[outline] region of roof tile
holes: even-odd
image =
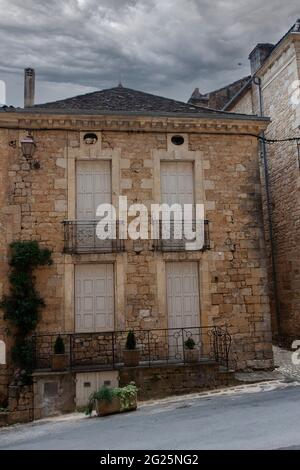
[[[124,112],[134,111],[139,112],[157,112],[197,114],[210,112],[214,114],[218,112],[190,104],[159,96],[127,88],[120,86],[112,88],[98,91],[58,101],[35,105],[35,108],[65,110],[80,110]]]

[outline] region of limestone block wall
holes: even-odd
[[[208,324],[216,323],[227,324],[233,336],[233,348],[237,354],[239,367],[263,366],[271,363],[272,354],[270,344],[271,337],[265,249],[263,235],[263,229],[256,139],[248,137],[212,137],[202,137],[194,135],[191,139],[191,147],[200,149],[205,163],[204,178],[205,182],[210,181],[209,189],[205,191],[207,208],[206,213],[210,223],[210,231],[213,248],[207,255],[208,279],[210,286],[211,305],[209,309],[209,317]]]
[[[8,243],[12,241],[14,237],[13,233],[15,229],[20,223],[20,208],[17,206],[9,206],[8,200],[9,188],[10,188],[9,175],[10,160],[14,154],[14,149],[7,144],[18,137],[18,132],[13,130],[3,129],[0,133],[0,152],[1,154],[0,163],[0,224],[1,228],[0,233],[0,297],[2,298],[7,284],[8,264]],[[6,401],[8,394],[9,374],[10,370],[8,365],[0,365],[0,395],[1,401]],[[11,340],[7,335],[6,326],[2,318],[2,311],[0,314],[0,339],[5,341],[6,345]]]
[[[33,399],[33,388],[31,385],[25,386],[19,386],[9,385],[8,408],[9,412],[8,419],[8,424],[12,424],[33,421],[33,406],[34,408]]]
[[[3,139],[1,143],[0,176],[3,182],[1,186],[0,217],[2,226],[0,243],[1,257],[0,267],[1,271],[0,286],[1,295],[8,287],[7,282],[9,247],[9,243],[15,240],[38,240],[40,244],[52,250],[54,262],[53,266],[40,268],[36,274],[37,287],[46,301],[46,308],[42,314],[41,328],[46,330],[63,329],[64,296],[63,287],[64,268],[63,243],[63,230],[62,221],[66,218],[67,202],[67,188],[66,169],[64,156],[67,148],[67,134],[59,132],[35,132],[34,137],[37,144],[37,148],[34,158],[40,162],[40,169],[31,169],[29,164],[21,154],[18,142],[25,133],[14,131],[10,137],[6,131],[1,130],[0,134]],[[8,146],[9,139],[16,141],[16,148]]]
[[[272,202],[272,218],[274,229],[274,236],[278,294],[280,302],[280,313],[281,335],[289,340],[300,337],[300,261],[299,238],[300,204],[300,172],[296,142],[285,142],[267,146],[270,178],[270,187]],[[299,112],[300,104],[296,105],[293,101],[293,94],[295,90],[294,84],[299,78],[300,41],[292,43],[271,63],[269,67],[262,71],[262,88],[264,108],[264,114],[271,117],[271,122],[265,136],[270,139],[284,139],[299,136],[300,116]],[[274,330],[277,333],[277,323],[272,305]],[[266,240],[269,236],[266,230]]]
[[[34,137],[37,144],[37,148],[34,158],[40,162],[40,169],[32,169],[21,153],[19,143],[24,134],[24,130],[12,130],[0,129],[0,222],[1,226],[0,235],[0,297],[9,290],[8,280],[9,266],[9,244],[16,240],[38,240],[40,244],[52,250],[54,262],[53,266],[40,268],[36,273],[37,289],[45,300],[46,307],[41,314],[40,329],[44,331],[64,331],[64,268],[65,260],[62,254],[63,248],[63,227],[61,223],[66,217],[67,197],[65,154],[67,147],[67,133],[55,132],[35,132]],[[3,319],[3,311],[0,315],[0,337],[7,343],[7,366],[0,368],[0,391],[7,395],[7,387],[12,373],[10,356],[9,352],[12,338],[8,331],[8,326]]]
[[[243,94],[239,100],[234,104],[230,110],[230,112],[245,114],[253,114],[253,105],[252,86],[247,92]]]
[[[0,219],[3,229],[0,233],[0,279],[2,292],[7,292],[8,254],[8,242],[17,239],[34,239],[53,250],[54,265],[37,271],[37,287],[47,303],[42,312],[38,330],[47,332],[74,331],[74,269],[77,263],[112,262],[115,267],[115,329],[140,328],[147,329],[167,327],[166,285],[165,266],[166,261],[197,261],[199,267],[200,325],[227,325],[233,336],[233,346],[238,368],[253,367],[268,367],[272,366],[271,334],[266,261],[261,210],[257,139],[249,136],[224,135],[239,127],[224,128],[220,134],[211,135],[189,131],[189,123],[165,131],[166,120],[143,131],[144,122],[142,118],[134,128],[122,130],[125,121],[107,124],[107,129],[100,131],[95,119],[87,124],[98,133],[98,141],[95,147],[87,149],[82,140],[84,124],[69,123],[70,129],[54,130],[33,130],[38,124],[33,117],[31,123],[37,146],[35,157],[40,163],[40,169],[31,169],[20,153],[19,142],[24,130],[0,130],[0,173],[3,183],[0,190]],[[117,204],[119,195],[127,195],[129,203],[145,203],[149,208],[151,203],[160,202],[160,161],[174,159],[194,162],[195,201],[204,203],[210,226],[211,250],[206,252],[174,253],[155,252],[150,241],[142,241],[137,251],[135,242],[127,240],[125,253],[67,255],[63,253],[64,237],[62,220],[75,218],[76,182],[76,160],[89,159],[111,159],[113,202]],[[184,145],[175,149],[170,143],[171,135],[178,132],[186,136]],[[243,133],[258,133],[256,126],[244,125]],[[4,334],[6,326],[1,316],[0,325]],[[10,140],[16,140],[16,148],[8,145]]]
[[[272,220],[274,235],[277,281],[280,315],[280,333],[289,343],[295,338],[299,338],[300,330],[300,278],[299,269],[300,261],[299,238],[300,203],[300,172],[296,142],[286,142],[267,145],[267,156],[269,165]],[[263,111],[265,116],[269,116],[272,120],[265,134],[268,139],[284,139],[299,136],[300,114],[299,90],[300,68],[300,43],[298,35],[293,35],[292,39],[287,38],[275,53],[270,56],[262,68],[257,73],[262,82]],[[229,110],[234,112],[259,113],[258,98],[258,86],[252,85],[252,103],[244,97]],[[265,224],[265,236],[269,259],[270,255],[268,221],[266,203],[266,196],[264,184],[264,172],[261,164],[261,174],[263,203]],[[274,298],[272,294],[271,303],[273,331],[275,338],[278,333],[278,327],[275,311]],[[270,292],[272,293],[272,283],[271,264],[269,260]]]
[[[236,383],[232,374],[227,374],[220,371],[217,365],[208,362],[202,364],[172,365],[160,367],[159,366],[146,368],[142,367],[132,368],[125,368],[120,370],[120,376],[119,380],[120,386],[125,386],[133,380],[138,388],[138,400],[145,400],[163,398],[172,395],[177,395],[202,391],[230,385]]]

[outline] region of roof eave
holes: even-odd
[[[90,110],[58,109],[29,108],[25,109],[17,109],[14,111],[7,111],[1,115],[12,115],[16,118],[17,114],[23,115],[47,115],[56,116],[68,115],[81,116],[79,115],[88,116],[117,116],[121,117],[124,116],[153,117],[162,117],[188,119],[211,119],[215,120],[220,119],[230,120],[231,119],[236,120],[265,121],[269,121],[270,119],[266,117],[261,117],[254,115],[236,113],[232,113],[224,111],[218,112],[219,111],[204,113],[206,112],[196,113],[165,112],[147,111],[122,111]]]
[[[300,40],[300,32],[297,32],[291,31],[278,42],[273,49],[270,54],[263,63],[257,70],[255,73],[256,76],[259,76],[264,73],[266,69],[270,66],[270,63],[274,61],[274,58],[279,55],[282,48],[286,47],[288,43],[293,41],[296,40]]]

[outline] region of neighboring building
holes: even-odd
[[[268,119],[213,111],[118,86],[111,89],[23,109],[3,109],[0,113],[0,171],[1,181],[0,204],[0,285],[2,294],[8,290],[9,243],[14,240],[36,240],[53,251],[54,266],[38,269],[37,286],[47,305],[41,315],[36,342],[35,417],[43,416],[53,411],[52,407],[66,410],[73,406],[75,395],[77,405],[82,405],[94,388],[101,383],[122,383],[134,379],[139,383],[143,396],[157,396],[167,391],[194,390],[215,384],[208,359],[225,364],[229,336],[223,331],[226,326],[232,338],[231,357],[238,369],[272,367],[272,352],[266,254],[264,244],[258,157],[259,144],[257,137],[268,125]],[[149,208],[152,203],[204,203],[207,222],[205,246],[202,250],[190,251],[178,240],[122,240],[100,242],[95,235],[96,207],[103,202],[111,202],[118,208],[119,195],[128,196],[128,203],[143,203]],[[122,353],[128,329],[135,329],[144,367],[130,369],[122,367]],[[52,345],[59,332],[63,336],[72,369],[60,374],[50,373]],[[32,165],[22,155],[19,142],[29,130],[37,146],[34,158],[39,163]],[[185,358],[184,342],[189,335],[195,340],[199,361],[197,367],[183,363]],[[10,357],[8,353],[8,366],[0,366],[2,393],[9,380]],[[8,341],[5,322],[0,320],[1,339]],[[29,83],[26,93],[31,93],[34,85]],[[32,106],[34,100],[26,96]]]
[[[251,76],[249,75],[226,86],[214,91],[204,94],[200,94],[199,88],[195,88],[195,89],[190,98],[188,103],[199,106],[213,109],[220,110],[249,82]]]
[[[269,170],[269,187],[271,199],[270,207],[275,261],[274,266],[276,272],[277,310],[273,294],[272,308],[274,329],[274,334],[286,340],[290,346],[292,340],[300,337],[300,175],[300,20],[298,20],[281,40],[274,46],[267,44],[258,44],[250,54],[251,72],[255,80],[249,80],[242,90],[238,93],[224,106],[223,110],[240,113],[260,114],[259,89],[261,89],[261,98],[262,114],[271,118],[271,122],[265,134],[266,139],[296,139],[267,145],[266,147]],[[270,252],[268,217],[266,213],[266,239]],[[264,205],[266,209],[266,201],[264,196]]]

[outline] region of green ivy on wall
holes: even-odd
[[[30,373],[33,367],[33,342],[30,336],[37,326],[39,318],[39,310],[45,306],[44,301],[38,293],[35,286],[36,279],[33,273],[34,270],[40,266],[52,264],[51,251],[46,248],[40,248],[37,241],[18,241],[10,244],[11,254],[10,264],[11,270],[9,275],[10,287],[10,291],[8,295],[4,297],[0,303],[0,308],[4,309],[4,319],[8,321],[14,329],[15,343],[12,350],[12,357],[14,364]]]

